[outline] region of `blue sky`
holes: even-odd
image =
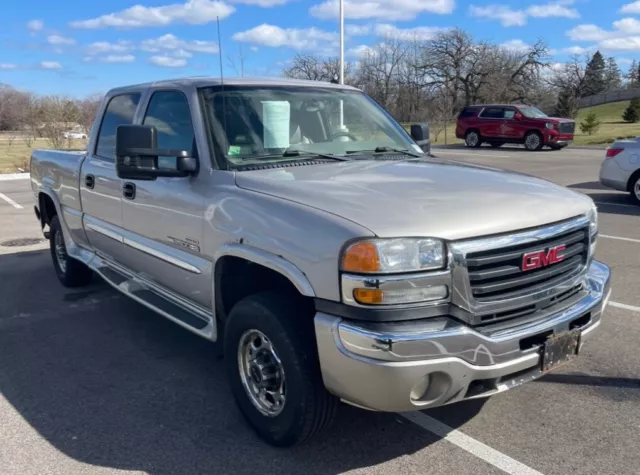
[[[93,3],[82,0],[51,1],[47,0],[20,0],[0,16],[0,82],[44,94],[66,94],[74,96],[103,92],[112,87],[150,80],[197,75],[216,75],[220,74],[216,22],[216,16],[220,17],[225,76],[239,75],[240,51],[244,57],[244,74],[256,76],[277,75],[295,53],[337,54],[338,36],[338,0],[113,0]],[[346,50],[350,59],[357,59],[358,51],[378,42],[386,34],[400,31],[426,37],[441,29],[460,26],[479,38],[519,48],[543,38],[554,51],[554,61],[566,60],[569,54],[599,50],[617,58],[624,73],[632,59],[640,59],[640,0],[495,0],[345,0]],[[229,56],[235,62],[238,74],[230,63]]]

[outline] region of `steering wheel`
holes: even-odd
[[[351,141],[358,141],[357,137],[348,132],[344,132],[342,131],[334,134],[333,133],[331,138],[334,142],[336,138],[343,137],[347,137],[351,139],[353,140]]]

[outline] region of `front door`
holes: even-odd
[[[94,149],[88,151],[87,156],[81,168],[80,187],[84,225],[87,237],[91,246],[102,255],[117,261],[121,260],[123,247],[122,242],[123,222],[121,192],[122,181],[118,178],[115,168],[115,136],[117,126],[124,124],[132,124],[141,97],[140,93],[129,93],[112,97],[108,102],[96,137]]]
[[[522,138],[521,128],[522,130],[521,122],[515,118],[517,112],[515,108],[509,107],[505,108],[504,115],[502,126],[501,134],[505,139],[513,140]]]
[[[200,254],[203,247],[203,227],[205,211],[204,197],[207,181],[203,173],[192,177],[172,178],[160,177],[154,180],[123,180],[123,215],[125,229],[125,264],[131,270],[161,287],[202,306],[210,308],[212,291],[211,263]],[[176,90],[157,90],[150,95],[142,124],[155,126],[157,132],[158,148],[188,151],[197,158],[197,150],[192,122],[191,109],[196,110],[197,104],[191,106],[188,98],[183,92]],[[176,168],[176,157],[159,157],[159,167]]]

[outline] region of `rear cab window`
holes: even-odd
[[[116,130],[119,125],[125,125],[133,123],[136,110],[141,97],[140,93],[132,93],[115,96],[111,98],[104,113],[98,134],[95,155],[106,160],[115,161],[115,154]]]
[[[458,117],[459,119],[463,119],[467,118],[474,117],[478,114],[478,110],[480,110],[476,107],[465,107],[460,113]]]

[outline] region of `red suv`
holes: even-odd
[[[524,144],[525,148],[529,150],[540,150],[545,144],[553,149],[558,150],[568,145],[573,140],[575,128],[575,121],[567,119],[549,117],[535,107],[520,105],[476,105],[465,107],[457,118],[456,137],[464,140],[467,147],[480,147],[483,143],[487,143],[494,147],[499,147],[506,143]]]

